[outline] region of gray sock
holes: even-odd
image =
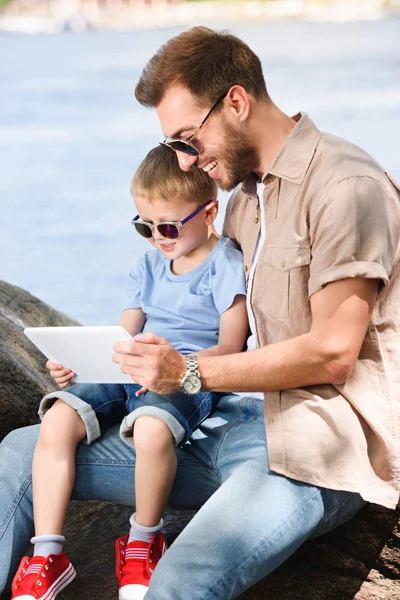
[[[61,554],[65,540],[64,536],[58,535],[49,534],[49,535],[36,536],[31,539],[31,543],[34,544],[33,556],[41,556],[46,557],[51,554]]]
[[[163,518],[157,525],[150,527],[145,526],[137,523],[135,519],[136,513],[134,513],[130,518],[130,524],[131,526],[129,534],[129,538],[128,543],[135,541],[141,541],[149,543],[152,537],[162,529],[163,525]]]

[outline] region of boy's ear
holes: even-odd
[[[218,201],[212,200],[205,208],[205,224],[210,225],[213,223],[218,213]]]

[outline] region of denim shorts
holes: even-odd
[[[70,386],[65,390],[53,392],[45,396],[40,403],[39,414],[41,420],[45,413],[54,403],[57,399],[61,399],[77,411],[86,426],[86,443],[90,444],[109,428],[121,422],[120,434],[123,440],[129,445],[133,446],[133,425],[136,419],[142,416],[152,416],[160,419],[166,423],[174,438],[176,447],[184,444],[199,425],[210,413],[216,406],[221,395],[214,392],[201,392],[193,397],[182,392],[169,395],[160,395],[149,391],[137,398],[134,393],[141,388],[139,384],[75,384]]]

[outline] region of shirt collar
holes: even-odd
[[[246,195],[251,196],[257,196],[257,185],[260,181],[260,179],[258,175],[253,172],[249,175],[246,178],[242,183],[241,188],[242,192]]]
[[[318,143],[321,136],[321,133],[306,113],[301,112],[292,117],[297,123],[286,139],[282,147],[269,166],[267,170],[263,175],[261,181],[265,183],[266,178],[270,175],[279,177],[300,185],[303,181],[313,157]],[[257,191],[257,184],[260,180],[256,174],[252,173],[242,183],[242,192],[248,195],[256,195]]]

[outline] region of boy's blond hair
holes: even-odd
[[[194,201],[199,204],[216,199],[217,195],[217,184],[201,169],[194,167],[188,171],[181,170],[175,153],[165,146],[159,145],[148,153],[139,166],[132,180],[130,189],[132,196],[139,195],[151,203],[154,199],[168,200],[178,197],[183,200]]]

